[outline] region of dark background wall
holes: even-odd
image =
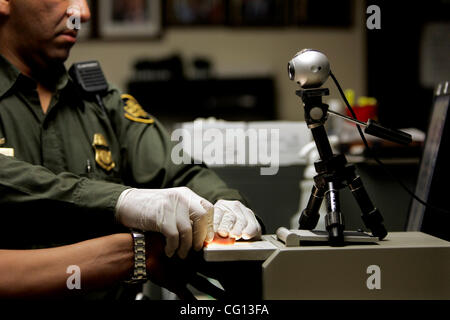
[[[426,26],[432,22],[450,22],[450,2],[443,0],[415,1],[393,1],[379,0],[375,1],[367,0],[367,6],[374,4],[379,6],[381,10],[381,29],[367,30],[367,59],[368,95],[377,97],[379,104],[379,121],[386,126],[397,128],[416,127],[425,131],[427,126],[433,94],[433,87],[424,87],[420,82],[421,52],[422,37]]]

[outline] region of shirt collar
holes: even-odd
[[[62,63],[60,69],[58,72],[59,75],[56,84],[56,90],[59,91],[60,91],[66,88],[66,87],[69,82],[69,76],[67,71],[63,64]]]
[[[22,75],[21,72],[4,57],[0,53],[0,98],[14,86],[14,85],[21,76],[25,77],[27,76]],[[56,80],[56,85],[55,87],[57,92],[62,90],[66,87],[69,82],[69,77],[68,73],[63,64],[54,71],[57,75]]]
[[[14,66],[0,54],[0,97],[2,97],[15,83],[21,74],[19,70]]]

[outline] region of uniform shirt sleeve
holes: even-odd
[[[125,176],[125,183],[140,188],[166,188],[182,186],[187,186],[201,196],[213,203],[220,199],[241,201],[248,206],[249,204],[238,191],[230,188],[211,170],[203,164],[199,165],[191,163],[185,164],[176,164],[171,158],[172,150],[176,144],[160,122],[152,116],[148,115],[155,122],[151,123],[144,123],[131,120],[126,114],[119,90],[112,89],[104,100],[113,123],[121,145],[121,152],[124,160]]]
[[[42,166],[33,165],[23,161],[10,157],[5,156],[0,154],[0,205],[28,204],[31,205],[35,202],[43,201],[63,206],[65,205],[80,209],[107,212],[114,212],[115,205],[120,193],[130,187],[101,181],[96,181],[79,177],[71,173],[65,172],[56,175],[49,170]]]

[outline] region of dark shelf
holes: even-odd
[[[199,117],[214,117],[230,121],[242,121],[275,120],[275,102],[274,83],[272,78],[255,78],[218,78],[186,80],[181,79],[164,81],[144,81],[134,80],[128,83],[128,92],[134,96],[147,111],[163,121],[170,122],[192,121]]]

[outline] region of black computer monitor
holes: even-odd
[[[442,210],[435,209],[425,206],[416,200],[412,200],[407,223],[407,231],[421,231],[446,240],[450,242],[450,141],[450,93],[449,82],[444,82],[437,87],[435,95],[421,162],[415,192],[418,197],[435,207],[441,208]]]

